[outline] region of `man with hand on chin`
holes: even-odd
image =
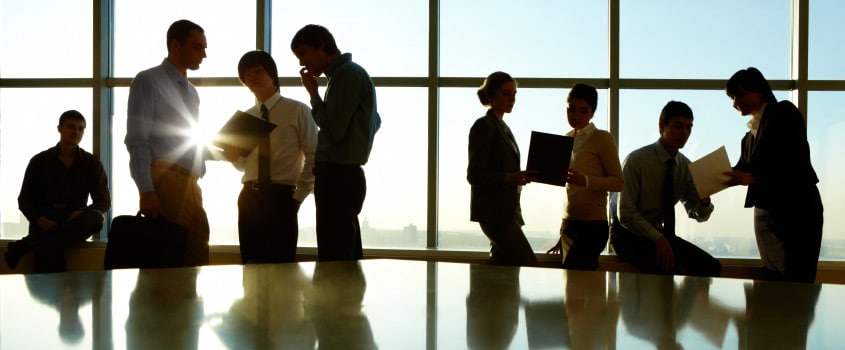
[[[341,54],[332,35],[325,27],[309,24],[300,29],[291,41],[291,49],[302,67],[300,73],[302,84],[310,95],[311,115],[319,128],[314,170],[315,180],[314,191],[316,211],[316,229],[319,261],[363,259],[363,254],[358,216],[362,208],[366,192],[366,180],[362,166],[368,161],[375,134],[380,127],[381,119],[377,111],[375,84],[364,68],[352,61],[350,53]],[[328,82],[323,98],[319,95],[316,77],[326,74]]]

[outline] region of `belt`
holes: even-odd
[[[292,192],[297,188],[293,185],[283,184],[276,184],[272,183],[263,185],[256,181],[248,181],[243,183],[244,188],[258,191],[265,190],[288,190]]]
[[[152,161],[151,164],[152,167],[162,168],[171,171],[176,172],[182,175],[191,177],[192,176],[197,176],[193,172],[178,165],[174,163],[167,162],[161,161]]]

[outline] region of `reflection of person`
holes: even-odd
[[[777,101],[767,81],[756,68],[751,67],[735,73],[728,81],[726,91],[736,109],[743,115],[752,115],[748,123],[749,131],[742,140],[741,156],[731,172],[732,178],[727,185],[748,185],[745,207],[754,207],[754,226],[758,248],[764,264],[774,277],[796,281],[814,282],[815,278],[822,236],[823,218],[823,207],[817,184],[819,180],[812,166],[804,116],[790,101]]]
[[[491,242],[490,262],[494,264],[513,265],[537,265],[537,259],[522,230],[523,221],[520,205],[520,197],[521,187],[529,182],[530,178],[524,171],[520,171],[520,154],[518,146],[509,128],[502,118],[513,110],[518,83],[508,74],[503,72],[494,72],[487,77],[477,92],[481,104],[489,108],[485,115],[475,121],[469,132],[467,180],[471,186],[470,220],[479,223],[482,230]]]
[[[466,300],[466,313],[467,349],[508,349],[518,328],[520,301],[519,268],[509,268],[502,270],[494,270],[487,266],[481,265],[469,265],[470,271],[470,290]]]
[[[199,269],[174,268],[176,269],[139,269],[136,285],[129,300],[129,314],[125,324],[127,349],[198,349],[199,341],[199,330],[203,321],[204,308],[202,299],[196,294],[196,283]]]
[[[54,308],[59,312],[60,321],[58,330],[61,340],[67,345],[78,344],[84,339],[85,331],[82,318],[79,312],[79,308],[98,298],[103,290],[106,279],[106,274],[99,272],[81,272],[77,273],[58,274],[50,275],[30,274],[24,275],[27,288],[34,299]]]
[[[57,145],[34,156],[27,166],[18,200],[20,210],[30,223],[27,236],[18,241],[10,242],[4,258],[11,269],[15,268],[23,256],[30,251],[34,251],[36,272],[41,273],[66,271],[65,252],[69,246],[84,241],[102,228],[104,220],[103,214],[110,209],[111,203],[107,177],[102,164],[96,157],[79,147],[80,142],[86,127],[86,120],[82,114],[74,110],[68,110],[60,116],[57,128],[61,138]],[[86,206],[90,194],[93,204]]]
[[[698,297],[702,293],[707,293],[708,279],[693,277],[686,277],[678,287],[671,276],[662,276],[638,274],[619,274],[619,284],[620,318],[624,324],[629,334],[654,344],[656,349],[684,349],[678,338],[678,331],[684,328],[690,320],[694,306],[697,300],[706,300]],[[627,344],[620,344],[622,349]]]
[[[566,292],[565,296],[566,314],[568,319],[570,340],[572,349],[596,349],[613,347],[619,314],[619,306],[615,298],[608,298],[611,291],[607,291],[607,274],[568,270],[564,272],[566,276]]]
[[[376,133],[382,122],[377,110],[375,86],[368,73],[351,59],[351,53],[341,54],[331,33],[324,27],[312,24],[301,28],[292,39],[291,49],[303,67],[300,71],[301,81],[310,96],[313,119],[319,127],[314,169],[315,180],[314,195],[316,210],[316,229],[319,259],[323,261],[334,260],[355,260],[363,257],[360,227],[358,219],[366,194],[366,180],[362,165],[367,163]],[[329,81],[322,99],[319,94],[316,78],[324,73]]]
[[[316,263],[312,279],[313,283],[307,309],[316,331],[317,341],[320,349],[377,349],[369,321],[365,312],[362,311],[362,303],[366,290],[366,281],[360,263],[356,261],[348,262],[321,262]]]
[[[239,79],[254,94],[258,103],[245,112],[260,117],[265,117],[276,126],[262,145],[245,157],[240,156],[241,150],[236,147],[226,147],[226,157],[238,169],[244,171],[243,186],[238,200],[239,216],[238,222],[241,257],[243,263],[293,262],[295,258],[298,234],[298,211],[301,203],[313,188],[314,178],[312,170],[317,139],[317,128],[310,116],[310,110],[305,104],[280,96],[276,62],[268,53],[261,51],[250,51],[242,56],[238,66]]]
[[[219,324],[213,327],[225,345],[231,349],[314,349],[316,340],[312,323],[306,316],[303,302],[308,290],[310,282],[298,264],[262,264],[243,267],[243,297],[233,303]]]
[[[621,259],[631,262],[642,271],[654,273],[673,273],[712,276],[719,276],[721,269],[720,262],[695,245],[675,235],[674,206],[680,199],[689,217],[700,222],[707,221],[714,208],[709,197],[700,199],[689,172],[689,159],[678,151],[684,146],[692,131],[693,121],[693,111],[683,102],[669,101],[661,112],[659,123],[660,137],[657,142],[642,147],[630,153],[623,163],[623,190],[619,195],[618,222],[612,223],[610,235],[612,248]]]
[[[167,32],[168,55],[160,65],[138,73],[131,83],[128,101],[126,146],[130,157],[130,171],[140,193],[140,211],[145,217],[156,218],[160,215],[166,220],[188,228],[188,242],[184,262],[187,267],[207,264],[209,260],[208,251],[209,230],[207,217],[202,205],[202,194],[196,180],[205,174],[204,159],[209,158],[205,149],[191,140],[192,128],[198,123],[199,97],[196,89],[186,78],[187,69],[196,70],[206,55],[206,40],[203,29],[196,24],[187,20],[173,22]]]
[[[823,285],[811,283],[774,283],[766,281],[753,281],[745,284],[745,315],[737,320],[737,324],[740,348],[753,349],[806,349],[809,330],[814,321],[816,305]]]
[[[566,134],[574,138],[571,165],[567,177],[567,199],[560,231],[560,241],[550,252],[560,251],[563,255],[562,266],[568,269],[577,269],[594,270],[598,268],[598,257],[607,245],[608,239],[607,201],[609,192],[618,192],[622,190],[622,171],[615,142],[610,133],[596,128],[591,121],[597,106],[598,95],[595,88],[586,84],[576,84],[571,88],[567,101],[567,120],[573,129]]]

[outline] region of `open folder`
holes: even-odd
[[[235,146],[241,148],[241,156],[245,157],[251,153],[269,134],[276,126],[276,125],[262,119],[241,111],[237,111],[223,126],[212,141],[212,145],[222,148],[229,146]]]
[[[540,132],[536,131],[532,131],[527,162],[526,171],[533,172],[534,181],[547,184],[559,186],[565,186],[567,174],[569,168],[574,141],[573,137]]]
[[[725,147],[721,147],[693,162],[689,164],[690,173],[697,190],[700,198],[704,198],[721,191],[728,187],[723,184],[730,179],[730,175],[725,175],[725,172],[731,171],[731,167]]]

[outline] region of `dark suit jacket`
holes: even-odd
[[[469,133],[467,179],[471,186],[471,206],[470,211],[471,221],[493,223],[517,220],[520,225],[524,224],[521,214],[520,203],[520,187],[515,185],[505,185],[504,180],[506,173],[520,171],[520,155],[518,147],[506,130],[498,126],[498,118],[489,110],[486,115],[476,120]]]
[[[787,205],[791,207],[808,205],[821,207],[815,185],[819,180],[811,164],[805,121],[800,111],[789,100],[776,103],[768,103],[760,122],[756,139],[749,131],[742,140],[742,154],[734,168],[746,172],[750,172],[755,177],[755,184],[748,186],[745,207],[756,207],[769,210],[782,209],[781,207]]]

